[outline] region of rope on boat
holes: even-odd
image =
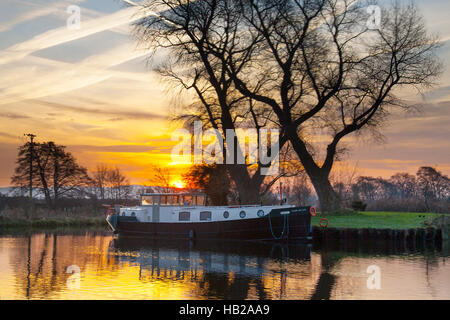
[[[283,229],[281,235],[278,237],[276,237],[273,231],[273,229],[271,221],[271,214],[270,212],[268,216],[269,220],[270,230],[273,238],[276,240],[281,240],[284,236],[285,231],[287,226],[287,231],[286,238],[288,237],[289,231],[289,215],[284,215],[283,220]]]

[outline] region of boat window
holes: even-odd
[[[179,203],[179,196],[168,196],[168,204],[171,205],[178,205]]]
[[[136,216],[135,212],[133,212],[132,211],[131,216]]]
[[[179,221],[190,221],[190,212],[179,212]]]
[[[193,197],[191,196],[183,196],[182,200],[182,204],[185,205],[192,205],[193,203]]]
[[[228,211],[224,211],[223,216],[224,218],[228,218],[229,216],[229,212]]]
[[[198,196],[197,197],[197,202],[196,204],[200,206],[204,206],[205,204],[205,196],[201,195],[200,195]]]
[[[246,212],[245,211],[241,211],[239,215],[241,218],[245,218],[246,214]]]
[[[211,211],[204,211],[200,212],[200,220],[203,221],[210,221],[212,216],[212,215]]]
[[[257,214],[259,218],[260,217],[263,217],[264,215],[264,211],[262,210],[258,210]]]
[[[153,196],[142,196],[142,205],[151,205],[153,204],[152,197]]]
[[[162,195],[160,197],[160,204],[163,205],[167,205],[167,197],[168,196]]]

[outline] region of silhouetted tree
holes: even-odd
[[[226,167],[223,165],[212,164],[214,165],[195,165],[190,168],[187,173],[183,175],[183,179],[188,188],[199,189],[203,190],[207,195],[212,205],[228,205],[228,196],[230,193],[230,180],[227,173]]]
[[[163,1],[149,2],[143,5],[144,10],[159,10],[161,15],[150,15],[137,23],[135,33],[141,42],[152,47],[164,47],[170,49],[170,58],[159,64],[155,69],[161,76],[185,90],[193,91],[196,98],[191,105],[183,107],[180,113],[174,118],[188,124],[196,120],[202,122],[205,129],[213,128],[219,131],[224,140],[226,136],[226,131],[249,128],[256,129],[258,147],[262,129],[279,127],[272,121],[273,111],[251,98],[245,97],[235,88],[221,57],[209,53],[207,47],[213,45],[225,55],[230,44],[226,37],[237,31],[235,25],[239,19],[238,2],[224,1],[200,1],[192,2],[164,0]],[[261,173],[261,169],[269,166],[258,157],[253,165],[246,159],[245,163],[237,163],[237,155],[246,149],[237,140],[233,148],[226,144],[223,149],[224,159],[227,152],[235,154],[234,164],[225,163],[228,171],[237,191],[239,200],[242,204],[257,203],[260,197],[267,189],[261,190],[266,176]],[[282,135],[278,141],[281,149],[288,140]],[[221,41],[212,34],[217,31]],[[271,179],[276,180],[280,176],[276,176]],[[234,41],[232,36],[229,41]]]
[[[311,205],[310,200],[311,195],[312,196],[313,192],[310,186],[307,175],[304,173],[292,178],[291,183],[286,190],[286,192],[288,195],[288,201],[293,204],[305,206],[307,205]]]
[[[160,192],[167,193],[173,192],[175,188],[171,186],[172,180],[172,174],[169,168],[165,167],[161,167],[156,165],[152,165],[154,166],[151,166],[152,170],[152,175],[150,179],[150,182],[158,187]]]
[[[430,167],[420,167],[417,173],[417,182],[419,191],[421,195],[424,200],[427,210],[430,210],[430,202],[433,200],[448,200],[450,196],[450,179],[434,168]]]
[[[396,194],[392,194],[402,199],[412,198],[417,195],[417,190],[416,183],[417,185],[416,177],[407,173],[396,173],[395,175],[391,176],[390,181],[395,188]]]
[[[75,159],[71,153],[65,151],[65,146],[57,145],[52,141],[40,143],[33,143],[33,160],[32,164],[33,178],[33,185],[41,189],[44,195],[49,208],[56,208],[59,198],[72,196],[83,187],[87,187],[91,184],[91,180],[87,174],[87,169],[77,164]],[[28,187],[29,183],[30,161],[30,147],[28,142],[19,148],[18,158],[16,162],[17,166],[11,182],[14,186],[24,188]]]
[[[110,169],[106,164],[98,164],[95,171],[93,172],[92,177],[94,187],[100,199],[105,199],[106,194],[106,190],[108,177],[108,173]]]
[[[127,199],[130,195],[131,189],[129,180],[122,172],[118,167],[111,167],[105,164],[98,164],[95,170],[92,175],[92,184],[96,192],[97,196],[103,199],[116,199],[114,200]]]

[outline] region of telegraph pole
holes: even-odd
[[[24,136],[26,136],[30,138],[30,154],[29,173],[29,193],[30,201],[32,201],[32,182],[33,174],[32,176],[33,166],[33,139],[37,136],[35,135],[30,133],[28,134],[24,134]]]

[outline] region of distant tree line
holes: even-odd
[[[430,212],[450,213],[450,179],[435,168],[427,166],[419,167],[416,176],[408,173],[397,173],[386,179],[381,177],[361,176],[356,177],[346,182],[339,181],[334,183],[334,188],[347,206],[356,210],[397,211]]]
[[[450,198],[450,179],[434,168],[425,166],[419,168],[415,176],[407,173],[397,173],[388,179],[360,176],[351,188],[352,198],[353,205],[357,200],[362,201],[367,204],[367,208],[374,210],[405,211],[432,212],[449,212]]]

